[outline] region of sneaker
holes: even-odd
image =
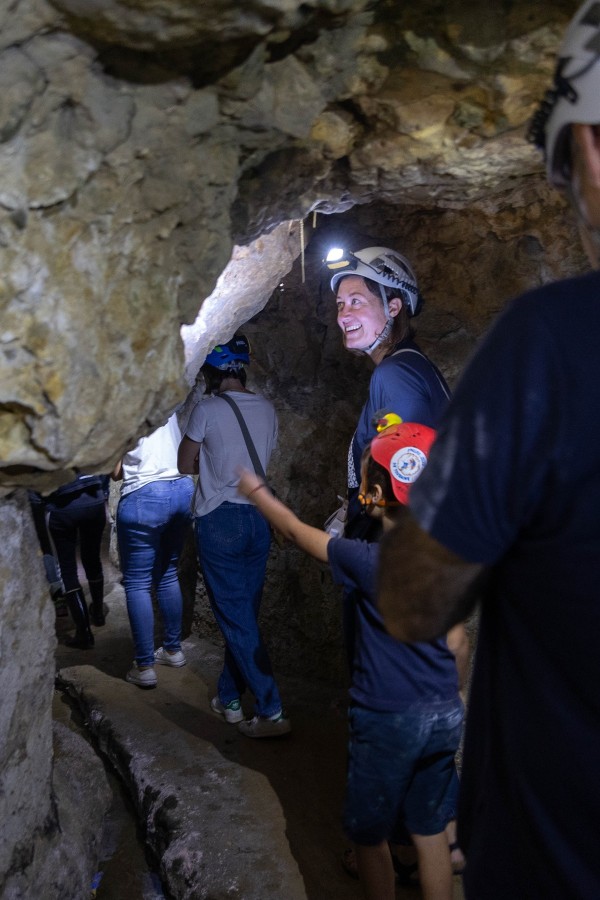
[[[155,651],[154,655],[155,663],[175,667],[181,667],[186,665],[186,659],[184,654],[180,649],[174,653],[167,652],[162,646]]]
[[[145,668],[141,670],[138,667],[136,662],[134,661],[132,669],[126,675],[125,680],[128,682],[144,688],[152,688],[157,686],[157,677],[153,668]]]
[[[234,699],[224,706],[221,702],[218,696],[212,698],[210,705],[213,711],[224,718],[226,722],[233,724],[241,722],[244,718],[239,699]]]
[[[282,711],[271,717],[266,717],[256,716],[249,720],[238,723],[238,730],[243,734],[249,737],[253,738],[274,737],[286,734],[291,731],[291,723]]]

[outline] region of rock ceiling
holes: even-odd
[[[262,307],[300,250],[300,224],[313,212],[340,213],[378,201],[411,209],[501,209],[507,197],[544,194],[541,159],[523,138],[527,121],[550,80],[558,40],[578,3],[471,0],[406,4],[391,0],[276,0],[239,3],[235,0],[6,0],[0,9],[0,244],[2,248],[0,372],[0,483],[6,487],[47,484],[47,472],[65,479],[75,466],[105,468],[128,443],[162,417],[185,393],[180,324],[191,324],[221,275],[213,318],[202,326],[196,356]],[[239,310],[226,288],[248,287],[248,272],[261,272]]]

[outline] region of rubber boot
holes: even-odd
[[[67,617],[69,614],[66,603],[64,594],[62,590],[62,584],[59,590],[54,591],[51,586],[50,590],[51,594],[51,598],[55,609],[55,615],[58,617]]]
[[[89,606],[89,613],[92,623],[96,626],[103,626],[105,622],[104,605],[103,601],[104,593],[104,579],[102,575],[100,578],[88,581],[88,585],[92,601]]]
[[[76,627],[76,632],[74,638],[68,638],[65,642],[66,646],[82,649],[88,649],[94,647],[94,637],[91,631],[88,612],[82,589],[77,590],[70,591],[65,594],[65,599],[70,613]]]

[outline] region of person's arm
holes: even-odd
[[[451,628],[447,635],[447,644],[449,649],[455,657],[458,679],[458,687],[462,698],[464,701],[468,676],[470,655],[470,640],[464,624],[460,623]]]
[[[387,629],[397,639],[408,642],[433,640],[446,634],[455,625],[465,620],[472,610],[478,597],[479,577],[485,569],[480,565],[467,562],[447,549],[422,530],[407,510],[406,514],[396,526],[382,538],[380,552],[378,586],[378,603]]]
[[[245,469],[240,469],[241,476],[237,491],[252,502],[269,522],[276,531],[295,544],[301,549],[320,561],[327,562],[327,545],[331,539],[330,535],[320,529],[305,524],[284,504],[273,495],[264,481],[255,474]]]
[[[179,446],[177,461],[178,469],[181,474],[198,474],[199,470],[199,455],[201,444],[191,439],[186,434],[182,439]]]
[[[123,476],[123,472],[122,459],[120,459],[116,464],[114,468],[110,474],[110,478],[114,481],[122,480]]]

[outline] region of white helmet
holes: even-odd
[[[408,261],[399,252],[383,247],[368,247],[353,253],[336,248],[330,251],[325,261],[327,268],[334,273],[331,279],[331,289],[335,292],[340,279],[349,275],[355,275],[373,280],[380,285],[395,288],[405,303],[409,316],[415,316],[421,311],[422,299],[418,289],[416,277]],[[386,316],[389,319],[389,309],[385,291],[380,290]]]
[[[600,2],[596,0],[586,0],[572,20],[566,32],[559,51],[553,89],[548,91],[531,123],[528,134],[529,140],[545,152],[548,181],[556,187],[565,187],[570,180],[569,126],[573,123],[592,124],[600,123]]]

